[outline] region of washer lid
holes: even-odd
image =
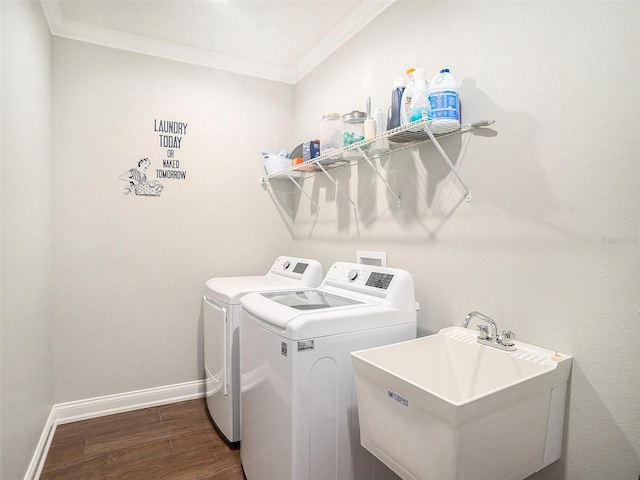
[[[416,322],[416,312],[398,309],[380,303],[368,302],[364,299],[355,299],[321,289],[311,289],[305,290],[298,288],[290,291],[250,293],[241,298],[242,310],[241,325],[246,322],[257,325],[277,335],[294,340],[322,337],[363,331]]]
[[[329,293],[318,290],[297,290],[292,291],[261,293],[261,295],[270,300],[279,304],[298,310],[314,310],[351,305],[362,304],[363,302]]]

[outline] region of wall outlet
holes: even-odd
[[[356,263],[361,264],[386,267],[387,265],[387,252],[360,251],[356,251]]]

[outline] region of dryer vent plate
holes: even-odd
[[[356,263],[374,266],[387,267],[387,252],[361,251],[356,251]]]

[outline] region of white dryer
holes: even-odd
[[[248,480],[364,480],[395,477],[360,445],[359,427],[350,353],[359,349],[385,345],[416,338],[416,307],[412,277],[408,272],[396,269],[338,262],[332,266],[318,289],[291,289],[278,292],[248,294],[242,298],[241,337],[241,365],[242,441],[240,450],[243,469]]]
[[[261,276],[225,277],[213,278],[207,281],[203,301],[204,331],[204,365],[206,385],[206,401],[212,419],[217,428],[224,436],[228,443],[233,444],[240,440],[240,357],[239,350],[240,298],[249,292],[281,290],[287,288],[317,287],[322,281],[323,273],[321,264],[314,260],[282,256],[277,258],[267,274]]]

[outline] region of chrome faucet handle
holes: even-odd
[[[512,346],[515,344],[511,341],[516,339],[516,337],[514,332],[510,331],[503,331],[502,334],[501,339],[501,343],[506,346]]]
[[[479,332],[478,339],[485,340],[490,340],[488,328],[490,328],[486,325],[479,325],[478,324],[477,329]]]

